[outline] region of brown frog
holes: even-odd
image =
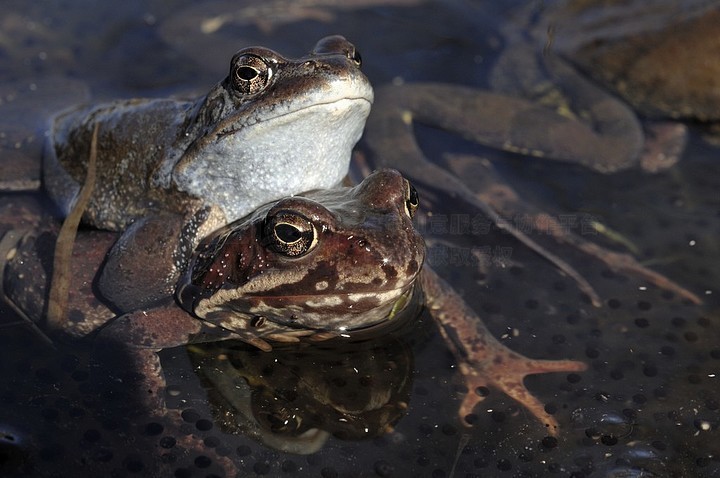
[[[522,383],[527,374],[585,370],[582,362],[531,360],[507,348],[492,337],[475,313],[452,288],[427,267],[423,268],[425,250],[423,239],[412,226],[412,216],[418,205],[417,195],[407,181],[394,170],[381,170],[369,176],[357,187],[316,191],[270,203],[242,220],[226,226],[203,240],[178,285],[175,297],[115,318],[106,307],[102,315],[107,324],[100,329],[98,339],[135,349],[136,367],[144,373],[150,405],[162,407],[159,392],[165,387],[156,350],[196,342],[239,339],[268,352],[275,345],[370,339],[401,323],[401,318],[414,317],[420,299],[436,320],[443,337],[456,356],[468,389],[459,414],[464,419],[483,398],[474,392],[478,387],[496,386],[521,403],[548,427],[549,433],[556,434],[558,423]],[[43,266],[38,262],[36,241],[28,239],[20,245],[5,269],[4,280],[7,294],[22,308],[39,313],[31,304],[44,298]],[[98,315],[98,300],[87,277],[99,264],[94,262],[83,264],[79,258],[76,292],[70,299],[70,316],[83,323],[93,315]],[[34,270],[19,280],[18,271]],[[109,233],[87,232],[91,235]]]
[[[125,290],[135,288],[134,279],[144,276],[144,269],[128,269],[139,253],[150,257],[155,252],[138,246],[157,242],[158,228],[165,228],[167,221],[176,225],[176,230],[164,236],[173,252],[173,264],[153,287],[148,283],[146,302],[151,302],[170,292],[190,252],[201,237],[280,196],[338,185],[347,173],[351,150],[361,135],[373,98],[372,88],[360,69],[360,57],[353,45],[341,36],[322,38],[308,56],[290,60],[269,49],[254,46],[238,51],[231,60],[229,74],[206,95],[192,102],[173,99],[135,99],[72,109],[55,117],[44,162],[43,177],[45,189],[66,215],[71,209],[86,174],[92,130],[98,126],[97,180],[83,216],[83,223],[97,228],[125,232],[112,253],[114,260],[125,265],[125,273],[104,278],[107,299],[120,308],[137,305],[138,296]]]
[[[273,343],[295,343],[303,341],[354,340],[371,337],[393,322],[399,312],[415,302],[411,299],[420,294],[458,360],[469,391],[487,385],[496,386],[523,404],[555,434],[558,422],[545,411],[541,402],[531,395],[522,382],[526,375],[535,373],[585,370],[581,362],[530,360],[512,351],[494,339],[477,316],[451,287],[428,268],[421,269],[424,255],[423,239],[412,227],[411,218],[417,206],[417,195],[402,176],[394,171],[382,170],[371,175],[355,188],[313,192],[303,197],[288,198],[262,208],[247,219],[230,225],[203,240],[177,290],[177,298],[181,305],[203,320],[203,329],[218,329],[214,333],[238,338],[269,352]],[[112,323],[112,334],[132,343],[142,343],[146,337],[164,333],[164,327],[145,312],[137,312]],[[465,418],[483,398],[473,392],[468,392],[460,409],[460,417]]]

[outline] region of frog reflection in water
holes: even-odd
[[[217,422],[224,432],[253,437],[267,446],[290,453],[311,454],[320,450],[330,436],[346,440],[367,439],[385,435],[407,411],[413,377],[412,353],[405,340],[417,311],[412,308],[399,328],[366,341],[315,344],[303,347],[278,347],[268,354],[236,341],[228,341],[190,345],[188,352],[197,373],[206,388],[209,405]]]
[[[106,298],[121,310],[148,303],[169,294],[199,238],[281,196],[338,185],[346,175],[352,149],[362,132],[373,98],[372,88],[360,69],[360,58],[352,44],[339,35],[320,39],[311,54],[298,59],[288,59],[268,49],[257,47],[242,49],[232,58],[229,75],[205,96],[193,102],[170,99],[120,101],[104,105],[78,108],[61,114],[55,120],[43,169],[44,187],[65,214],[70,211],[86,174],[92,130],[98,125],[97,180],[83,217],[84,224],[97,228],[125,232],[111,254],[110,262],[123,271],[109,267],[99,281]],[[173,266],[149,276],[138,255],[150,256],[168,250],[173,257]],[[176,227],[158,241],[158,234],[170,221]],[[138,287],[148,291],[145,298],[137,297]]]

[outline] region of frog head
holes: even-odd
[[[353,45],[340,35],[321,39],[310,54],[298,59],[289,59],[267,48],[253,47],[242,49],[232,58],[228,76],[199,101],[180,134],[192,141],[173,167],[172,180],[178,189],[222,208],[228,221],[235,220],[254,210],[256,205],[281,197],[285,194],[337,186],[347,173],[353,147],[361,136],[373,99],[372,87],[360,68],[360,56]]]
[[[311,336],[317,340],[338,336],[349,336],[387,322],[408,304],[424,259],[425,249],[423,239],[413,227],[412,216],[418,205],[417,193],[407,180],[394,170],[381,170],[371,175],[356,187],[320,190],[270,203],[246,218],[230,224],[205,239],[198,248],[183,278],[179,281],[176,296],[181,306],[199,318],[232,332],[262,349],[270,349],[267,341],[296,342],[300,337]]]

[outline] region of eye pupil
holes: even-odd
[[[287,243],[293,243],[297,241],[302,237],[302,233],[299,229],[292,225],[282,223],[284,224],[277,224],[275,227],[275,233],[277,238]]]
[[[257,77],[259,73],[256,69],[249,66],[242,66],[237,69],[236,74],[237,78],[242,80],[249,81]]]

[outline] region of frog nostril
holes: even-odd
[[[359,67],[362,65],[362,57],[359,51],[354,49],[355,50],[350,51],[347,57],[351,60]]]

